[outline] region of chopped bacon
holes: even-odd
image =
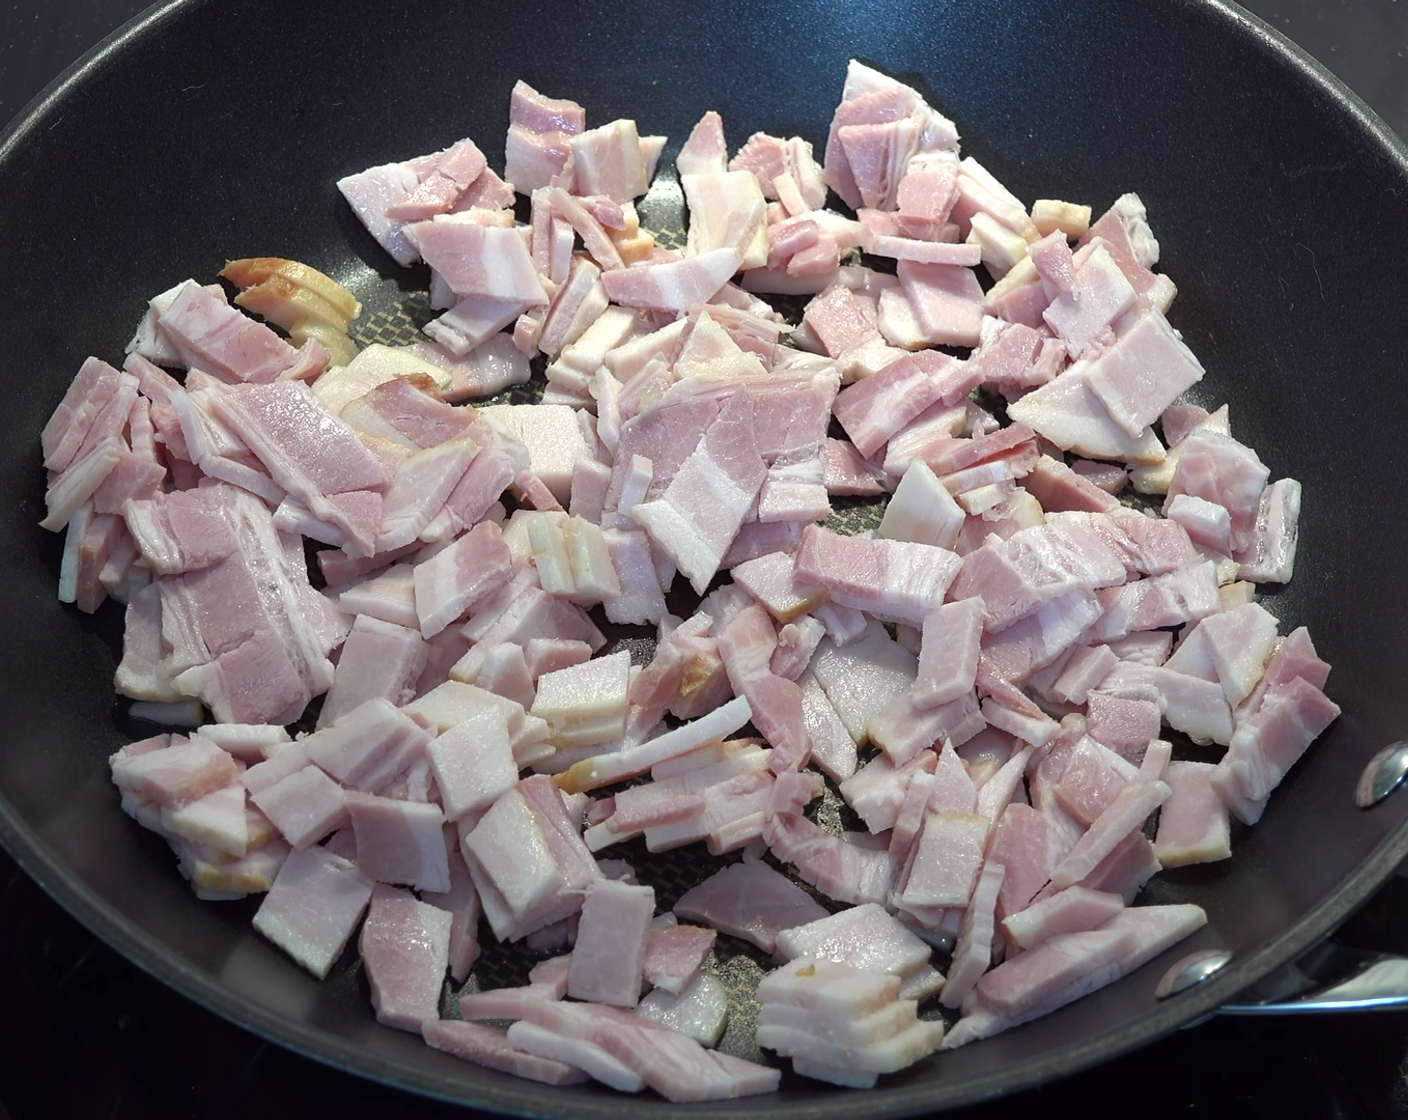
[[[343,179],[339,189],[394,260],[429,264],[430,342],[357,349],[346,331],[360,308],[351,293],[296,262],[236,261],[223,275],[245,290],[231,307],[220,288],[186,281],[151,299],[120,371],[90,357],[40,436],[48,479],[43,527],[64,530],[59,597],[91,612],[109,595],[128,606],[117,687],[136,717],[198,728],[124,747],[110,759],[123,810],[168,841],[199,898],[269,893],[255,926],[313,972],[326,975],[370,903],[360,946],[378,1017],[464,1059],[559,1085],[593,1079],[682,1101],[725,1099],[776,1088],[779,1072],[703,1049],[720,1041],[729,997],[707,961],[722,930],[793,962],[762,981],[756,1037],[808,1077],[861,1087],[932,1052],[944,1030],[915,1011],[935,994],[964,1014],[944,1045],[988,1036],[1110,982],[1203,923],[1196,906],[1126,908],[1158,868],[1227,858],[1232,815],[1248,823],[1339,708],[1323,691],[1328,671],[1302,628],[1282,638],[1253,585],[1291,578],[1302,491],[1230,435],[1226,410],[1175,404],[1204,371],[1165,316],[1174,294],[1139,197],[1126,194],[1092,225],[1088,207],[1047,199],[1028,207],[972,156],[959,157],[955,127],[909,87],[853,61],[819,167],[807,142],[755,133],[731,161],[718,114],[704,114],[677,160],[690,226],[683,250],[657,243],[643,195],[666,143],[622,119],[588,131],[583,106],[514,86],[502,179],[472,141]],[[712,855],[743,854],[676,904],[713,927],[679,926],[627,862],[594,854],[637,839],[650,854],[701,841]],[[528,986],[463,995],[460,1014],[514,1020],[508,1031],[437,1020],[445,972],[462,985],[478,960],[480,917],[498,940],[562,955],[532,970]],[[550,359],[540,404],[459,404],[528,380],[536,354]],[[877,529],[839,535],[849,496],[889,492]],[[596,607],[611,621],[655,630],[650,663],[601,632]],[[1229,748],[1217,765],[1179,760],[1164,726]],[[795,327],[753,291],[812,294]],[[1116,497],[1127,486],[1166,495],[1163,516],[1124,507]],[[843,829],[817,770],[833,779],[861,826]],[[284,730],[325,692],[316,730],[295,740]],[[308,583],[305,541],[316,541],[327,593]],[[1005,418],[968,397],[980,385],[1007,398]],[[895,259],[891,273],[848,262],[852,250]],[[947,979],[931,964],[931,946],[953,948]],[[677,573],[703,598],[686,615]],[[829,185],[856,216],[823,209]],[[848,907],[830,914],[797,881]]]

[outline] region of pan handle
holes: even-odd
[[[1379,1010],[1401,1010],[1408,1007],[1408,958],[1346,947],[1332,942],[1326,942],[1241,994],[1236,1001],[1220,1007],[1221,1015],[1277,1015]]]

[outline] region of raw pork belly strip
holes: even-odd
[[[44,527],[65,531],[59,594],[89,612],[108,596],[126,605],[129,632],[116,682],[141,718],[219,722],[129,745],[110,759],[124,810],[167,841],[202,899],[268,892],[255,926],[314,974],[325,976],[356,931],[377,1017],[463,1059],[559,1085],[592,1079],[678,1101],[726,1099],[777,1088],[779,1072],[710,1051],[724,1034],[728,997],[709,964],[719,932],[754,942],[783,965],[760,983],[756,1038],[804,1076],[858,1088],[948,1047],[1022,1023],[1136,969],[1206,920],[1197,906],[1130,907],[1158,868],[1229,857],[1231,815],[1253,824],[1296,761],[1339,714],[1306,631],[1281,636],[1254,584],[1291,578],[1302,492],[1233,436],[1227,413],[1176,403],[1204,372],[1166,317],[1174,294],[1138,196],[1126,195],[1092,223],[1090,208],[1054,199],[1027,206],[959,146],[955,127],[911,88],[853,62],[819,164],[806,140],[754,134],[731,158],[719,115],[705,114],[677,161],[691,219],[683,251],[661,248],[635,210],[666,142],[625,119],[589,126],[581,104],[514,87],[502,178],[474,140],[343,179],[339,189],[395,260],[431,266],[432,342],[357,350],[346,331],[358,308],[351,293],[297,262],[235,262],[239,300],[188,280],[151,300],[122,369],[89,358],[40,437],[48,478]],[[497,939],[560,955],[532,970],[528,986],[463,996],[462,1016],[513,1020],[509,1030],[439,1019],[446,972],[460,985],[477,965],[480,916]],[[698,841],[729,862],[664,912],[615,845],[639,836],[651,853]],[[834,495],[891,493],[877,531],[845,537],[828,529]],[[537,353],[551,360],[541,404],[460,404],[524,380]],[[646,665],[597,629],[597,607],[614,623],[651,626],[656,648]],[[824,773],[864,827],[822,827]],[[1219,762],[1187,762],[1165,727],[1227,748]],[[794,328],[755,292],[812,296]],[[950,1034],[916,1013],[934,995],[964,1015]],[[326,692],[316,731],[295,740],[283,729]],[[1125,486],[1163,499],[1162,517],[1122,506]],[[305,541],[317,541],[328,593],[309,585]],[[704,598],[693,617],[679,618],[678,573]],[[855,250],[896,260],[892,274],[852,263]],[[972,394],[1004,396],[1006,422]],[[824,209],[828,185],[857,216]]]

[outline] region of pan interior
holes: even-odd
[[[1230,405],[1234,433],[1306,489],[1296,581],[1264,602],[1289,627],[1306,624],[1333,670],[1328,689],[1345,713],[1278,792],[1262,825],[1235,838],[1233,861],[1161,876],[1147,893],[1152,901],[1196,901],[1210,912],[1209,928],[1174,952],[1228,946],[1238,962],[1201,989],[1162,1006],[1152,1000],[1161,962],[1040,1022],[914,1067],[861,1098],[787,1078],[782,1095],[698,1112],[701,1116],[779,1110],[811,1116],[920,1114],[1033,1084],[1136,1046],[1198,1015],[1329,932],[1408,852],[1401,797],[1367,814],[1352,807],[1360,767],[1408,724],[1401,643],[1408,531],[1384,501],[1408,482],[1398,444],[1408,398],[1395,358],[1408,350],[1408,289],[1387,283],[1408,247],[1408,159],[1342,88],[1239,14],[1209,3],[905,2],[784,8],[749,2],[728,10],[675,2],[520,6],[495,12],[347,0],[331,24],[301,5],[195,2],[167,6],[87,60],[0,144],[0,233],[20,283],[1,311],[14,360],[0,461],[6,488],[7,632],[0,682],[11,724],[0,760],[0,840],[50,892],[120,950],[191,997],[276,1040],[334,1065],[429,1094],[520,1114],[594,1116],[656,1110],[658,1104],[591,1090],[551,1091],[462,1065],[374,1022],[354,966],[319,985],[248,930],[249,905],[198,905],[162,844],[118,813],[105,758],[137,729],[122,722],[110,688],[122,619],[111,607],[90,620],[54,600],[60,541],[35,527],[44,498],[36,435],[85,355],[119,357],[148,297],[189,276],[208,281],[228,258],[269,253],[307,261],[354,289],[374,317],[413,314],[427,279],[388,262],[335,194],[338,176],[472,136],[493,156],[514,79],[584,104],[593,123],[633,115],[644,132],[669,134],[666,165],[702,110],[720,110],[734,148],[754,130],[823,141],[848,57],[859,57],[916,86],[958,123],[965,148],[1024,199],[1059,196],[1103,209],[1125,190],[1141,194],[1163,249],[1160,268],[1180,286],[1170,318],[1209,371],[1197,402]]]

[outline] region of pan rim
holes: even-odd
[[[451,1075],[406,1067],[318,1030],[284,1020],[250,998],[234,993],[201,969],[186,964],[86,889],[0,792],[0,843],[32,879],[82,924],[154,978],[232,1022],[301,1055],[350,1074],[436,1099],[526,1115],[610,1117],[624,1110],[643,1115],[673,1113],[676,1109],[659,1101],[577,1090],[568,1092],[488,1077],[470,1087]],[[1408,854],[1408,822],[1386,838],[1346,878],[1340,889],[1320,902],[1294,926],[1198,988],[1144,1016],[1132,1029],[1057,1050],[1012,1072],[973,1078],[946,1093],[944,1084],[884,1087],[857,1098],[844,1093],[791,1105],[789,1110],[811,1117],[906,1116],[967,1105],[1015,1093],[1091,1067],[1144,1046],[1215,1009],[1255,979],[1291,961],[1333,931],[1381,885]],[[1198,0],[1196,6],[1225,24],[1227,34],[1240,34],[1331,99],[1348,127],[1363,133],[1368,147],[1389,158],[1408,182],[1408,144],[1334,74],[1280,32],[1230,0]],[[169,22],[204,6],[210,0],[168,0],[150,7],[88,51],[34,97],[0,133],[0,167],[8,163],[33,134],[81,94],[87,78],[120,57],[130,43],[158,33]],[[737,1102],[690,1107],[700,1117],[737,1116]]]

